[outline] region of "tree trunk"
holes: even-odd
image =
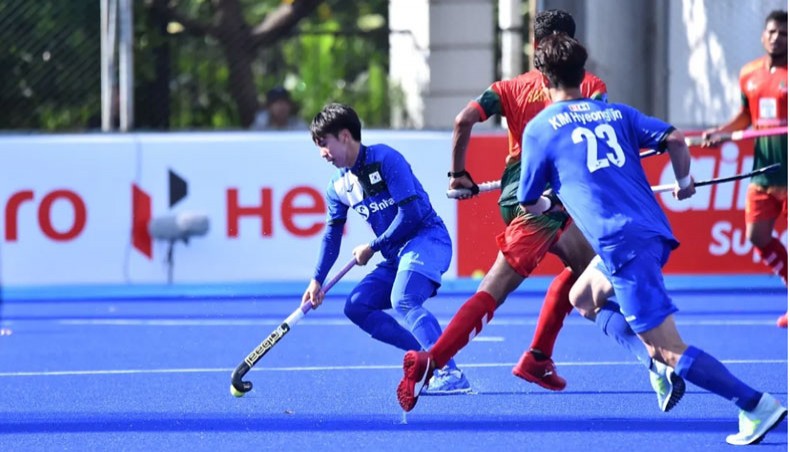
[[[222,47],[229,70],[228,88],[232,97],[237,105],[242,127],[247,129],[252,124],[258,106],[257,95],[252,68],[252,63],[255,53],[254,47],[250,44],[251,31],[249,25],[245,22],[242,7],[238,0],[215,0],[218,7],[215,17],[216,23],[216,35]]]
[[[232,42],[222,42],[223,47],[229,68],[229,87],[230,93],[237,105],[242,127],[249,128],[255,117],[258,107],[258,95],[252,69],[253,57],[253,53],[247,51],[245,47]]]
[[[313,12],[323,0],[295,0],[284,2],[253,29],[245,22],[243,9],[239,0],[212,0],[216,10],[212,21],[205,22],[180,14],[168,0],[152,0],[151,7],[168,20],[176,21],[182,24],[186,31],[196,36],[210,35],[218,39],[223,49],[229,70],[229,91],[237,105],[242,127],[249,128],[258,109],[258,95],[252,69],[252,65],[258,49],[272,45],[284,37],[303,18]]]
[[[153,28],[158,34],[157,38],[161,41],[153,48],[155,75],[155,79],[151,85],[149,91],[151,99],[148,100],[148,105],[152,107],[148,113],[149,126],[153,129],[164,130],[169,129],[170,121],[170,93],[171,61],[170,63],[171,56],[170,47],[166,39],[167,35],[167,21],[160,15],[150,12],[149,19]]]

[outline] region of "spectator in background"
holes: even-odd
[[[266,101],[263,109],[259,110],[250,128],[253,130],[307,130],[307,125],[301,118],[296,115],[296,106],[292,100],[289,92],[283,86],[278,86],[269,90],[266,95]]]
[[[775,10],[767,16],[761,38],[766,54],[744,66],[740,72],[741,107],[737,114],[726,124],[704,131],[703,136],[705,146],[717,145],[716,133],[731,132],[752,127],[757,129],[783,126],[787,125],[788,112],[787,35],[787,11]],[[782,165],[780,171],[753,177],[748,188],[745,213],[746,233],[764,263],[787,284],[787,251],[782,243],[772,235],[777,218],[787,215],[787,168],[788,150],[787,135],[762,137],[755,140],[754,155],[754,170],[778,162]],[[778,327],[787,328],[788,321],[786,313],[777,320]]]

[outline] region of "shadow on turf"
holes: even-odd
[[[165,416],[156,417],[138,413],[120,413],[110,416],[105,413],[51,416],[45,419],[10,420],[5,415],[0,423],[0,433],[34,434],[41,433],[112,432],[237,432],[352,431],[447,431],[470,430],[481,432],[583,432],[588,431],[625,432],[701,432],[732,433],[737,427],[737,420],[716,418],[711,419],[681,418],[658,420],[654,418],[602,418],[519,416],[502,416],[482,418],[421,415],[417,412],[408,415],[408,425],[401,424],[401,414],[368,416],[305,415],[291,414],[265,415],[255,419],[244,417],[223,415],[194,417],[184,416]],[[774,431],[778,432],[787,431],[787,421],[783,421]]]
[[[647,394],[655,396],[655,392],[651,391],[625,391],[621,390],[601,391],[550,391],[537,388],[532,391],[484,391],[474,392],[473,395],[482,396],[548,396],[564,394],[569,395],[643,395]],[[711,393],[704,390],[686,390],[685,395],[694,394],[707,395]],[[770,394],[783,394],[787,390],[765,390]],[[433,394],[425,394],[420,397],[446,397],[445,395]]]

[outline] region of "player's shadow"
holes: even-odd
[[[621,390],[597,391],[555,391],[536,389],[532,391],[477,391],[468,395],[473,396],[530,396],[528,397],[541,396],[572,395],[647,395],[655,396],[655,392],[651,391],[627,391]],[[696,394],[703,395],[711,393],[701,390],[686,390],[684,395]],[[776,389],[772,390],[765,390],[770,394],[783,394],[788,391],[785,389]],[[423,395],[420,400],[424,397],[449,397],[449,395]]]
[[[71,413],[53,414],[44,419],[18,419],[1,413],[0,433],[30,434],[49,433],[130,432],[265,432],[414,431],[431,431],[440,432],[464,430],[482,432],[621,432],[712,432],[725,434],[733,432],[733,418],[714,418],[710,419],[688,418],[663,419],[658,423],[655,418],[617,417],[599,418],[566,416],[560,417],[527,415],[467,417],[425,414],[409,415],[408,424],[401,424],[401,415],[304,415],[283,413],[273,414],[262,414],[253,418],[243,415],[223,413],[195,416],[158,413]],[[786,431],[787,425],[785,420],[775,431]]]
[[[602,391],[555,391],[536,389],[535,390],[517,391],[479,391],[469,395],[490,396],[545,396],[568,395],[651,395],[655,396],[655,392],[651,391],[624,391],[620,390]],[[707,394],[707,391],[702,390],[698,391],[690,391],[686,390],[685,394]],[[442,396],[432,395],[429,397],[446,397]]]

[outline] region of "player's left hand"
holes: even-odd
[[[367,242],[366,244],[359,245],[352,250],[352,255],[356,258],[357,264],[362,266],[366,265],[375,252],[370,246]]]
[[[469,199],[479,194],[479,187],[474,181],[471,175],[467,171],[463,171],[463,174],[456,177],[449,174],[448,175],[450,178],[449,189],[467,189],[471,191],[471,193],[467,195],[462,195],[457,199]]]
[[[691,183],[686,187],[681,189],[679,186],[676,186],[673,195],[676,199],[681,200],[687,199],[694,195],[696,192],[695,184],[693,176],[691,178]]]
[[[543,196],[547,197],[551,204],[551,208],[544,213],[563,211],[564,207],[559,198],[556,194],[552,189],[548,189],[544,191]]]

